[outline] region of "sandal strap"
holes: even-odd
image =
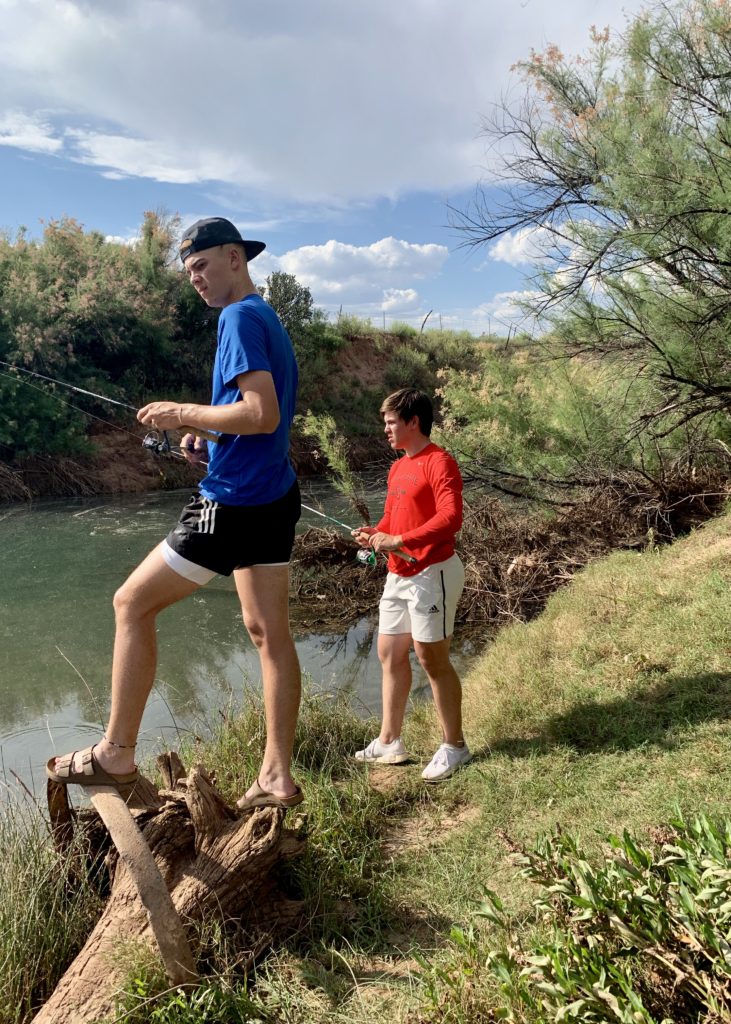
[[[59,776],[63,778],[68,778],[72,767],[74,758],[76,755],[77,751],[74,751],[68,755],[64,755],[56,760],[56,771]]]

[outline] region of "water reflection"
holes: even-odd
[[[2,652],[0,679],[0,753],[6,779],[14,772],[27,784],[42,792],[44,763],[51,755],[88,745],[107,716],[113,633],[112,595],[136,564],[169,531],[188,495],[168,492],[120,499],[86,499],[4,509],[0,514],[0,543],[3,551],[0,575],[0,640]],[[259,688],[259,659],[244,629],[233,581],[219,577],[191,598],[164,611],[159,618],[157,680],[143,719],[140,739],[143,756],[163,742],[174,745],[180,733],[206,734],[221,708],[240,701],[244,686]],[[373,622],[364,619],[343,635],[295,635],[303,670],[315,691],[348,690],[359,714],[380,713],[380,675]],[[348,511],[324,483],[303,485],[303,501],[347,521]],[[315,515],[303,511],[301,529],[323,524]],[[372,493],[373,513],[379,513],[382,494]]]

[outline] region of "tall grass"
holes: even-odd
[[[101,909],[101,900],[83,867],[83,836],[77,839],[66,857],[60,859],[52,847],[46,826],[36,805],[21,799],[12,797],[0,810],[0,984],[0,1024],[20,1024],[28,1019],[49,996],[68,964],[82,946]]]
[[[411,784],[384,795],[374,790],[361,766],[353,763],[352,753],[363,746],[374,725],[355,716],[345,696],[332,698],[305,694],[297,727],[293,771],[305,794],[307,845],[305,855],[288,865],[284,884],[307,908],[300,931],[279,947],[257,968],[255,984],[248,986],[240,972],[241,955],[236,929],[208,921],[206,934],[198,937],[204,952],[207,977],[196,993],[154,996],[165,989],[164,979],[142,962],[131,969],[121,1007],[129,1024],[151,1021],[199,1024],[209,1021],[319,1021],[325,1018],[330,993],[342,988],[340,973],[353,949],[371,950],[384,948],[387,932],[399,924],[399,909],[390,880],[392,868],[382,848],[383,833],[389,822],[413,808],[419,789]],[[236,712],[226,715],[215,735],[205,745],[197,744],[181,752],[185,763],[200,762],[216,777],[220,790],[232,800],[247,788],[259,768],[265,737],[263,709],[259,696],[250,692]]]

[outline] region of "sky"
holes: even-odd
[[[21,226],[38,238],[47,222],[67,215],[113,239],[132,241],[137,235],[146,209],[178,215],[184,228],[202,216],[226,216],[248,237],[265,241],[268,249],[249,266],[256,284],[280,269],[310,288],[315,304],[334,317],[341,311],[386,327],[399,320],[418,327],[431,310],[428,326],[505,333],[509,325],[526,326],[514,302],[531,287],[531,237],[511,235],[488,247],[468,247],[449,209],[468,210],[479,184],[490,202],[498,202],[494,159],[481,127],[496,104],[520,100],[525,88],[513,65],[554,43],[568,56],[587,52],[591,25],[621,33],[641,0],[379,0],[208,0],[0,0],[0,229],[13,238]]]

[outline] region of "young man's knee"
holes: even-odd
[[[402,634],[398,634],[397,637],[392,637],[388,634],[379,634],[377,652],[381,665],[388,668],[398,666],[409,662],[411,641],[410,636],[405,643]]]
[[[120,586],[113,596],[113,610],[117,619],[138,614],[138,606],[139,602],[136,598],[136,590],[129,585],[129,581],[126,582]]]
[[[244,615],[243,621],[246,629],[252,642],[257,648],[261,648],[267,645],[270,634],[266,624],[263,620],[249,616]]]
[[[437,674],[443,671],[450,666],[449,651],[446,641],[434,642],[431,643],[416,641],[414,645],[416,655],[419,662],[424,671],[428,674]]]
[[[274,653],[293,643],[288,622],[280,623],[271,623],[264,619],[248,615],[244,615],[243,621],[252,642],[258,650],[266,650]]]

